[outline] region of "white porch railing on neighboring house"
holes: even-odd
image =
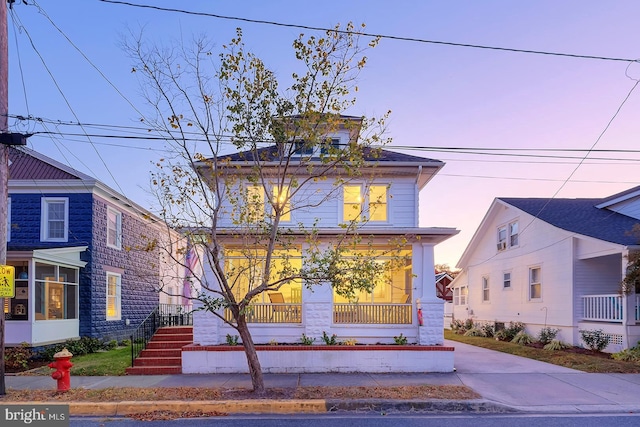
[[[583,303],[583,320],[622,323],[623,321],[624,308],[622,296],[614,294],[610,294],[606,295],[590,295],[582,297]],[[638,319],[638,300],[636,296],[636,319]]]
[[[636,295],[635,298],[635,320],[636,322],[640,322],[640,295]]]

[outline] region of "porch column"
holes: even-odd
[[[415,299],[419,298],[419,304],[417,300],[415,305],[416,309],[421,308],[423,320],[423,326],[418,326],[418,340],[421,345],[444,345],[444,301],[436,296],[434,261],[434,244],[421,243],[423,244],[413,244],[413,269],[416,276],[414,280],[416,291]]]
[[[193,300],[193,336],[194,344],[199,344],[204,346],[209,345],[217,345],[224,342],[220,335],[220,329],[222,325],[222,320],[205,310],[200,310],[203,306],[201,300]],[[217,282],[209,264],[210,263],[203,263],[202,279],[204,283],[211,284]],[[206,293],[210,293],[206,289],[202,288],[199,292]]]
[[[635,289],[631,289],[629,294],[622,293],[622,299],[623,315],[622,322],[624,330],[623,337],[623,348],[630,348],[635,346],[640,339],[640,334],[636,333],[632,333],[637,329],[635,328],[636,322],[636,301],[637,301]],[[623,252],[622,261],[622,277],[625,278],[628,268],[629,250]]]

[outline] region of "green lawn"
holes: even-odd
[[[551,351],[533,347],[523,346],[509,342],[498,341],[494,338],[474,337],[468,337],[456,334],[449,330],[445,330],[444,338],[480,347],[525,357],[574,369],[592,373],[640,373],[640,363],[628,362],[615,360],[603,353],[598,354],[591,352],[577,352],[572,349],[556,351]]]
[[[71,370],[71,376],[107,376],[114,375],[116,376],[125,375],[125,369],[131,365],[131,346],[117,348],[113,350],[97,352],[85,355],[72,357],[71,361],[74,365]],[[46,365],[30,372],[35,375],[49,375],[54,371]]]

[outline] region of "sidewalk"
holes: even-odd
[[[520,411],[542,413],[557,413],[640,412],[640,374],[590,374],[550,364],[451,341],[445,343],[455,348],[456,373],[400,374],[265,374],[266,387],[327,386],[360,386],[439,385],[466,385],[482,396],[482,400],[453,402],[449,401],[424,401],[418,402],[376,401],[267,401],[209,402],[205,408],[201,402],[195,402],[196,407],[203,410],[217,410],[223,412],[321,412],[344,409],[406,410],[499,412]],[[229,388],[251,387],[250,377],[245,374],[212,374],[208,375],[175,375],[96,377],[72,377],[72,388],[99,389],[113,387],[219,387]],[[126,411],[141,412],[174,407],[178,410],[194,410],[188,402],[125,402],[118,404],[96,403],[71,405],[71,413],[77,415],[123,415]],[[7,389],[55,389],[55,381],[48,376],[7,376],[5,380]]]

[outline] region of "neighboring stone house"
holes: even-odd
[[[635,346],[640,338],[640,297],[633,292],[629,295],[621,294],[621,284],[627,270],[629,254],[639,250],[640,237],[634,230],[640,222],[640,186],[604,199],[497,198],[493,202],[457,265],[462,270],[450,285],[453,291],[454,315],[456,319],[502,324],[514,321],[525,322],[528,333],[536,335],[543,327],[560,328],[558,338],[574,345],[583,345],[580,330],[601,330],[610,337],[610,343],[606,350],[612,352]]]
[[[162,223],[147,211],[95,179],[25,147],[10,150],[7,263],[16,268],[16,298],[5,299],[4,311],[6,322],[5,342],[9,345],[17,345],[23,342],[36,346],[87,336],[105,339],[125,339],[157,305],[161,268],[166,268],[166,260],[161,259],[158,251],[141,250],[150,239],[163,239]]]
[[[394,343],[394,336],[405,336],[410,344],[443,345],[443,300],[437,297],[434,272],[434,246],[459,232],[453,228],[419,227],[419,193],[444,165],[441,161],[386,150],[366,152],[361,176],[347,180],[337,171],[323,179],[314,180],[291,200],[291,206],[309,205],[314,208],[294,209],[281,221],[280,227],[291,228],[288,235],[295,239],[298,224],[314,227],[321,245],[331,244],[346,233],[344,225],[361,212],[369,218],[359,231],[371,245],[368,250],[378,251],[381,262],[385,261],[392,241],[407,238],[401,254],[407,258],[406,263],[394,270],[387,279],[379,282],[372,293],[361,293],[351,300],[337,295],[329,284],[309,288],[300,281],[286,283],[276,292],[265,292],[252,300],[251,311],[247,317],[254,341],[265,344],[270,342],[295,343],[304,335],[320,343],[323,333],[336,335],[339,340],[352,339],[360,343]],[[276,145],[260,149],[256,152],[242,152],[218,158],[218,168],[225,168],[225,179],[233,181],[232,197],[246,192],[256,204],[256,213],[270,212],[265,193],[276,194],[275,182],[283,178],[277,174],[279,153],[282,148]],[[232,213],[234,209],[225,198],[221,197],[221,216],[218,220],[216,234],[224,246],[225,268],[245,272],[250,268],[238,247],[238,227]],[[230,326],[204,311],[194,313],[194,343],[201,346],[190,350],[205,350],[204,346],[225,343],[225,336],[237,333]],[[320,147],[311,148],[301,145],[290,162],[297,162],[301,166],[291,168],[284,182],[303,181],[312,167],[321,165]],[[334,148],[356,143],[360,127],[346,126],[329,135],[322,135],[325,141],[330,140]],[[207,365],[202,356],[196,356],[196,351],[183,352],[183,372],[214,372],[218,367]],[[254,158],[260,158],[266,168],[264,175],[274,180],[266,187],[254,185],[244,177],[254,168]],[[287,262],[302,263],[300,255],[305,249],[305,236],[301,232]],[[205,271],[205,281],[215,288],[217,281],[210,269]],[[206,177],[210,172],[210,162],[202,162],[200,173]],[[241,281],[236,283],[243,292],[252,284]],[[360,123],[358,118],[345,118],[350,121]],[[425,362],[424,369],[429,370],[429,362]],[[209,363],[215,366],[215,360],[209,358]],[[276,252],[274,263],[280,262]],[[362,369],[366,369],[367,363],[363,362]]]

